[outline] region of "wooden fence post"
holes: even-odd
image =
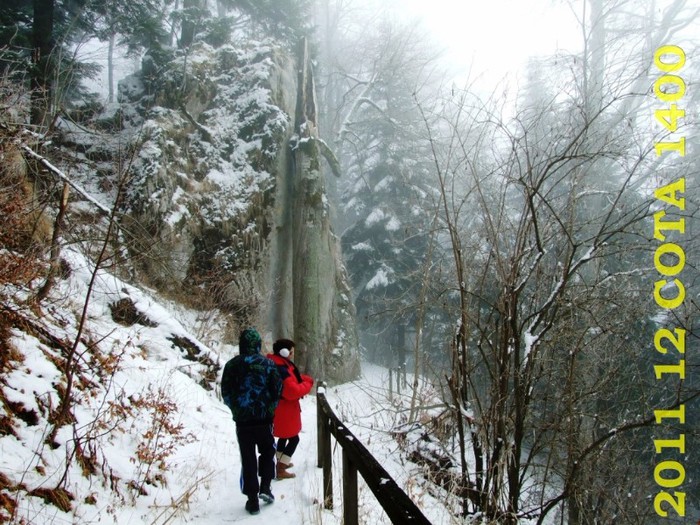
[[[318,406],[318,393],[325,389],[325,385],[323,382],[319,382],[317,386],[317,468],[323,468],[324,457],[323,453],[324,451],[323,444],[327,433],[329,432],[323,411]]]
[[[317,429],[318,427],[317,441],[318,467],[323,468],[323,491],[324,509],[333,510],[333,484],[332,461],[331,434],[329,426],[330,421],[328,417],[317,404]],[[319,382],[317,393],[317,401],[320,399],[319,392],[325,393],[326,382]]]
[[[323,474],[324,496],[324,508],[329,510],[333,509],[333,484],[332,461],[332,452],[330,438],[330,433],[327,433],[327,438],[324,442],[324,455]]]
[[[358,473],[357,469],[351,460],[347,451],[343,449],[342,457],[343,465],[343,525],[358,525],[359,521],[358,504]]]
[[[358,440],[332,410],[326,398],[324,389],[319,388],[317,394],[317,410],[322,413],[318,420],[319,436],[319,451],[323,472],[324,509],[333,509],[332,457],[331,434],[335,439],[335,443],[341,447],[342,453],[343,525],[359,525],[358,494],[358,473],[362,476],[367,485],[391,521],[395,525],[432,525],[416,505],[396,483],[390,475]]]

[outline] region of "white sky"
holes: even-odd
[[[529,56],[551,54],[558,50],[579,50],[582,37],[571,8],[565,3],[548,0],[498,0],[494,1],[442,0],[397,0],[396,4],[408,16],[418,17],[433,34],[440,45],[446,47],[448,60],[464,72],[464,77],[482,75],[492,83],[497,82],[507,75],[517,73]]]

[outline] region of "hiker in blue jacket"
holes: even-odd
[[[259,498],[268,503],[274,503],[274,498],[270,486],[275,474],[275,446],[272,428],[274,415],[282,390],[282,381],[274,363],[261,354],[262,341],[258,332],[252,327],[241,332],[239,343],[239,355],[228,361],[224,368],[221,384],[221,390],[223,401],[230,409],[236,425],[236,433],[239,445],[242,467],[242,491],[248,498],[245,508],[250,514],[258,514],[260,510]]]

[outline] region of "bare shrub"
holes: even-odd
[[[151,321],[145,314],[139,311],[131,298],[122,298],[114,303],[108,304],[114,321],[125,326],[133,326],[134,324],[138,324],[149,327],[155,327],[159,325],[155,322]]]
[[[150,421],[150,425],[142,435],[137,447],[135,457],[131,458],[131,462],[138,464],[138,474],[136,479],[132,481],[131,487],[136,495],[146,495],[146,485],[165,485],[165,474],[168,470],[168,461],[178,448],[194,441],[196,437],[190,433],[186,433],[183,425],[174,421],[172,417],[178,413],[176,403],[168,397],[163,386],[154,391],[151,386],[143,397],[130,397],[132,407],[145,413]]]

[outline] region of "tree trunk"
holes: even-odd
[[[321,165],[314,80],[307,42],[304,38],[300,45],[298,69],[298,91],[295,120],[296,143],[292,143],[293,151],[290,200],[291,209],[293,322],[298,364],[313,376],[332,381],[348,381],[359,374],[359,352],[349,288],[341,259],[338,240],[331,230],[329,207]]]
[[[397,332],[397,357],[398,361],[397,365],[400,370],[401,368],[401,374],[405,370],[407,358],[406,355],[406,327],[402,318],[397,324],[396,328]]]
[[[53,47],[53,34],[54,0],[33,0],[33,41],[31,83],[31,124],[40,127],[47,125],[47,117],[51,112],[51,99],[52,91],[51,86],[53,74],[53,61],[52,57]]]
[[[225,4],[222,0],[217,0],[216,3],[217,9],[217,13],[218,17],[222,18],[226,17],[228,12],[227,8]]]
[[[169,38],[169,44],[174,47],[177,42],[177,36],[176,34],[177,28],[175,24],[171,24],[171,26]],[[179,0],[175,0],[173,7],[173,11],[177,11],[179,8],[180,3]]]
[[[606,58],[605,43],[606,38],[605,17],[602,0],[590,0],[590,40],[588,44],[589,50],[588,56],[584,57],[584,64],[586,68],[586,79],[587,83],[586,88],[587,92],[584,93],[585,99],[588,105],[588,112],[587,116],[589,119],[598,114],[602,109],[602,101],[604,81],[605,62]]]
[[[111,34],[109,39],[108,56],[108,62],[107,66],[108,70],[108,103],[114,102],[114,65],[113,56],[115,44],[115,35]]]
[[[200,0],[183,0],[183,8],[184,16],[181,27],[181,36],[179,44],[179,48],[183,49],[187,48],[192,44],[196,33],[198,17],[197,12],[200,7]]]
[[[64,182],[61,198],[57,215],[54,224],[50,256],[50,264],[48,273],[44,283],[38,292],[36,298],[36,302],[41,302],[46,298],[53,287],[55,280],[60,268],[60,249],[61,247],[60,238],[62,234],[64,219],[68,204],[68,200],[70,192],[70,188],[67,182]]]
[[[297,358],[302,366],[313,375],[324,377],[323,361],[324,343],[331,335],[325,332],[322,320],[330,307],[324,277],[333,270],[327,263],[325,239],[330,235],[328,216],[325,210],[325,192],[320,164],[320,154],[316,144],[318,137],[316,126],[316,106],[313,77],[309,60],[307,44],[305,40],[301,43],[298,83],[298,92],[295,122],[295,127],[298,137],[294,158],[293,198],[295,205],[293,212],[293,263],[295,340],[297,344]]]

